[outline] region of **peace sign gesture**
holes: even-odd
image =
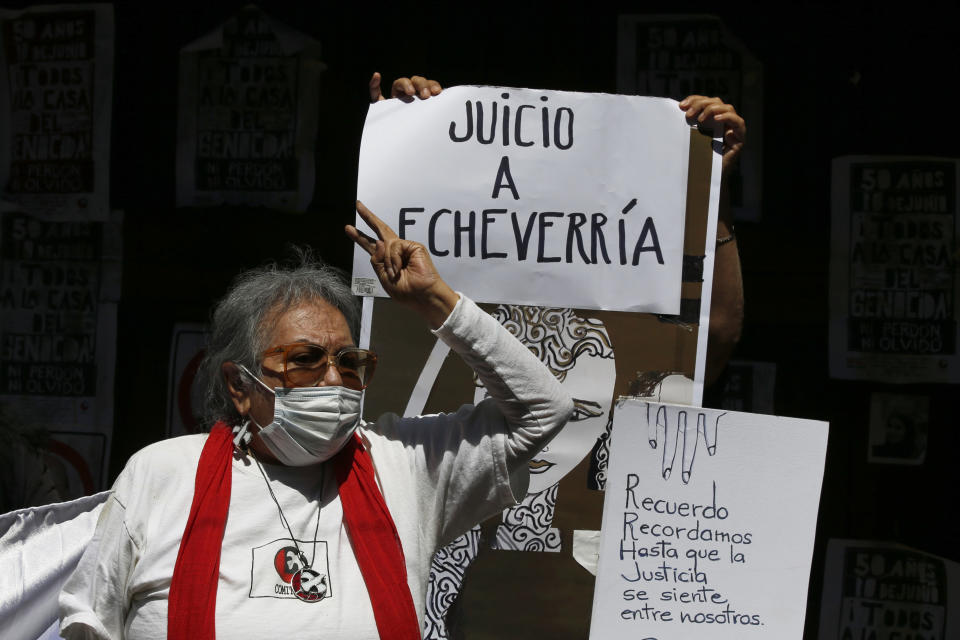
[[[376,234],[376,238],[370,237],[352,225],[346,225],[345,232],[353,241],[370,255],[371,264],[385,291],[394,299],[420,312],[434,329],[439,327],[456,304],[458,296],[440,277],[426,249],[421,243],[399,238],[394,231],[358,200],[356,206],[359,216]]]

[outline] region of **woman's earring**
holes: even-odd
[[[246,453],[252,438],[252,433],[250,433],[248,429],[251,421],[247,418],[242,425],[234,426],[233,431],[235,435],[233,442],[234,448],[242,453]]]

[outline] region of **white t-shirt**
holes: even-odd
[[[400,536],[410,587],[419,620],[423,619],[425,592],[434,550],[523,496],[527,486],[526,463],[565,423],[573,404],[542,364],[494,320],[464,297],[437,333],[473,367],[491,392],[491,399],[453,413],[404,419],[389,413],[360,430],[376,468],[377,479]],[[257,465],[250,457],[235,455],[232,466],[232,491],[221,554],[216,610],[216,632],[220,638],[314,637],[362,639],[379,638],[368,594],[347,534],[332,468],[326,464],[299,468],[263,464],[272,489],[296,542],[290,536]],[[116,481],[113,495],[103,509],[93,540],[60,596],[62,628],[64,638],[166,638],[169,588],[180,541],[193,498],[196,466],[207,435],[194,435],[155,443],[134,455]],[[297,598],[295,574],[304,557],[326,597],[310,602]]]

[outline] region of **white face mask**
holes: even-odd
[[[257,382],[275,396],[274,421],[259,430],[259,436],[270,451],[281,463],[290,466],[305,466],[326,461],[337,453],[347,442],[357,428],[359,421],[362,392],[339,386],[285,388],[271,389],[244,367],[239,365]]]

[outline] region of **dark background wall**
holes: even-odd
[[[111,479],[135,450],[163,436],[170,334],[174,322],[206,320],[209,307],[238,271],[280,255],[288,242],[310,243],[329,261],[348,269],[351,249],[341,227],[352,219],[359,141],[367,103],[366,83],[375,69],[389,81],[400,75],[424,74],[446,85],[486,84],[604,92],[616,91],[616,21],[619,13],[717,14],[764,65],[763,149],[748,146],[745,154],[763,152],[764,172],[762,222],[738,224],[747,302],[745,330],[735,357],[777,363],[776,413],[830,421],[831,432],[810,599],[817,599],[824,542],[829,537],[891,539],[958,560],[959,527],[950,515],[958,479],[952,459],[958,448],[956,387],[928,385],[893,386],[828,380],[827,371],[830,158],[858,153],[956,156],[956,90],[960,10],[956,4],[784,3],[640,3],[595,1],[570,7],[555,3],[446,3],[428,6],[274,2],[259,5],[271,16],[320,40],[328,69],[322,80],[316,197],[308,212],[298,216],[257,209],[182,210],[174,207],[178,49],[218,26],[242,5],[238,1],[125,2],[116,4],[116,49],[111,191],[113,207],[125,211],[123,291],[119,311],[116,411]],[[923,466],[909,468],[866,464],[869,395],[877,390],[931,395],[928,459]]]

